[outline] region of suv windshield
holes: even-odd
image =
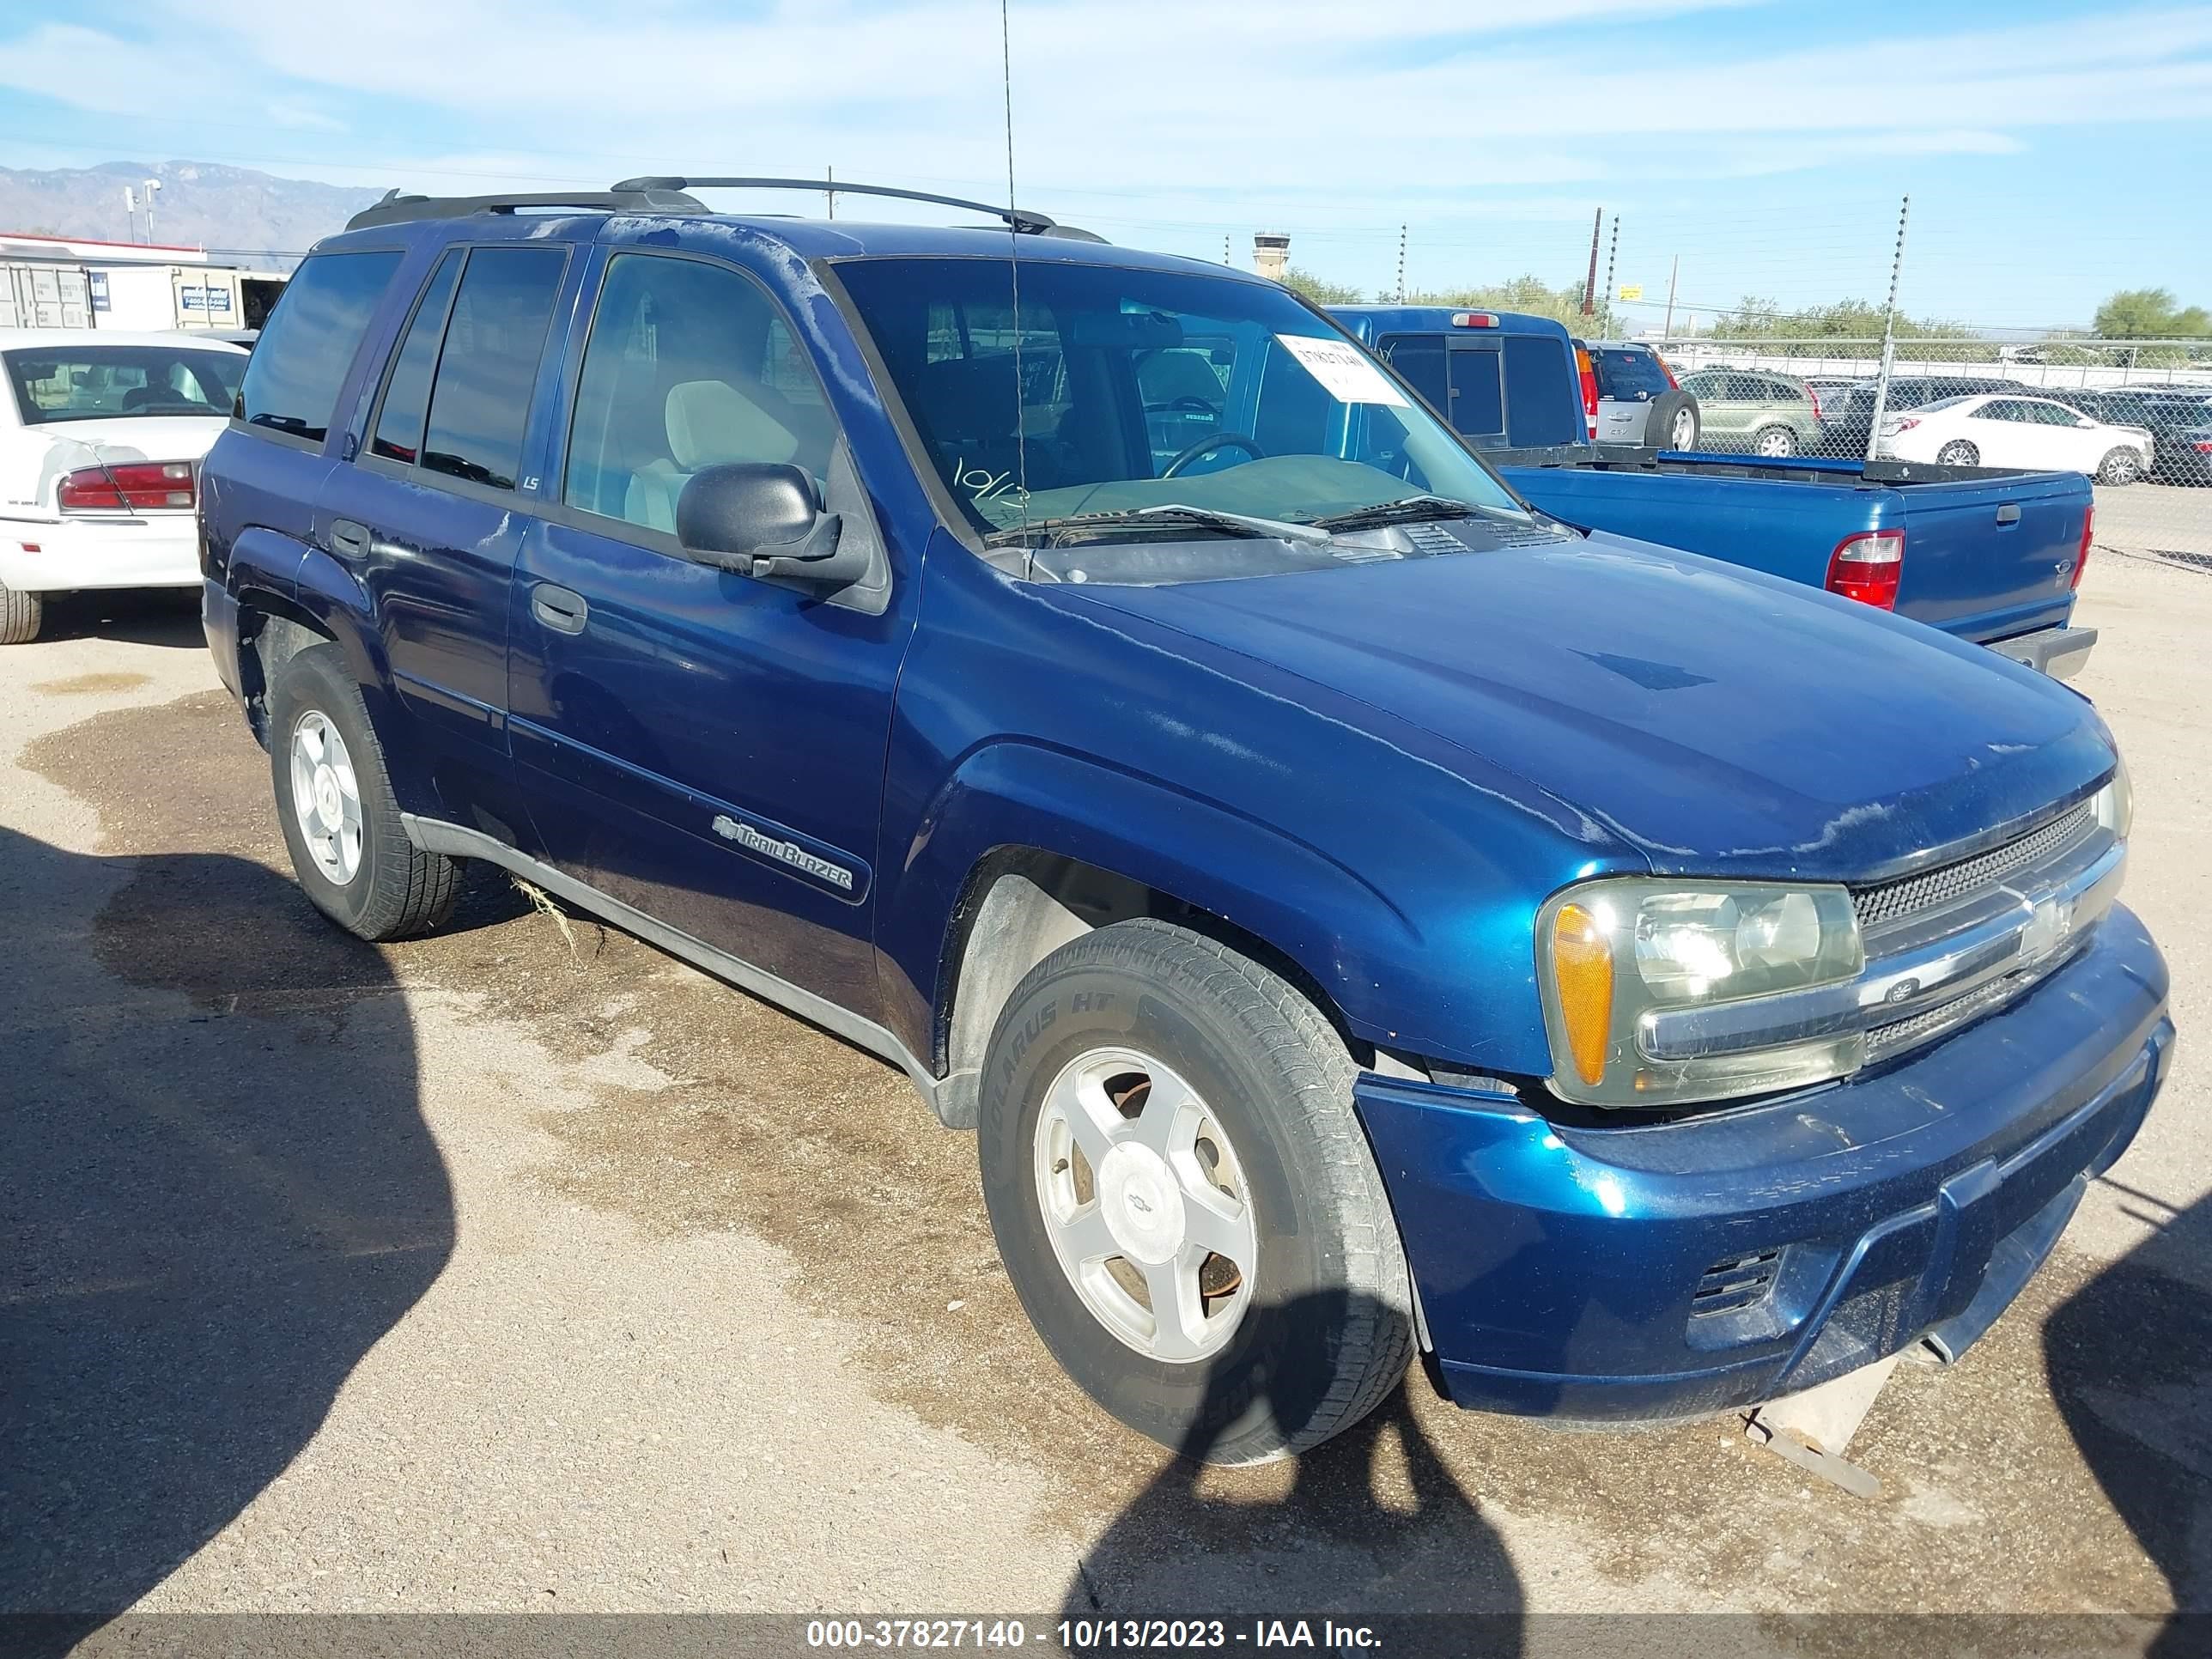
[[[228,416],[247,357],[245,354],[161,346],[70,346],[14,349],[3,355],[22,421],[27,426],[86,420],[185,416]]]
[[[1303,524],[1421,496],[1439,514],[1456,504],[1526,521],[1525,513],[1492,474],[1361,349],[1280,288],[1240,279],[1042,260],[1020,262],[1018,326],[1011,261],[973,258],[860,258],[839,264],[837,271],[883,358],[928,460],[976,529],[988,535],[1041,520],[1174,506]],[[1204,531],[1192,518],[1139,520],[1147,534]]]

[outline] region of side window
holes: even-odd
[[[430,276],[396,356],[383,396],[370,448],[374,454],[412,465],[419,459],[432,381],[453,290],[464,255],[460,249],[447,251]]]
[[[2018,423],[2022,422],[2024,405],[2014,399],[1995,399],[1983,405],[1972,418]]]
[[[1381,354],[1431,406],[1440,413],[1448,410],[1448,393],[1444,368],[1445,347],[1440,339],[1418,336],[1394,336],[1380,341]]]
[[[2031,402],[2026,405],[2037,422],[2049,426],[2072,428],[2079,418],[2075,412],[2050,402]]]
[[[735,270],[690,259],[624,252],[611,260],[587,340],[569,435],[562,500],[572,507],[672,535],[676,504],[684,483],[703,467],[739,462],[796,465],[822,480],[836,440],[835,421],[811,362],[762,289]]]
[[[317,254],[305,260],[286,286],[246,367],[234,413],[249,424],[320,442],[325,437],[340,390],[356,350],[401,256],[397,251]]]
[[[567,258],[566,249],[551,246],[478,247],[470,252],[453,301],[429,403],[420,464],[424,469],[499,489],[514,489],[520,469],[524,433],[544,341]]]
[[[1506,335],[1501,343],[1505,375],[1507,442],[1516,447],[1541,447],[1580,441],[1586,434],[1578,380],[1556,338],[1541,335]]]

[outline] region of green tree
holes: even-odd
[[[2094,325],[2095,334],[2104,338],[2178,338],[2212,336],[2212,316],[2202,307],[2178,307],[2174,294],[2162,288],[2121,290],[2110,295],[2096,311]]]
[[[1534,274],[1526,274],[1504,283],[1409,293],[1407,303],[1534,314],[1559,322],[1578,335],[1592,338],[1608,337],[1611,319],[1601,298],[1595,313],[1586,317],[1582,312],[1583,283],[1578,278],[1554,289]]]
[[[1322,306],[1356,304],[1362,302],[1364,295],[1359,289],[1330,281],[1295,267],[1286,268],[1281,279],[1285,285],[1314,304]]]

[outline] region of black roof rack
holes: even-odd
[[[381,225],[434,218],[462,217],[478,213],[511,213],[525,208],[568,208],[588,211],[641,212],[705,212],[705,204],[677,189],[661,190],[619,185],[611,190],[441,198],[403,194],[397,188],[349,220],[346,228],[350,231]]]
[[[613,186],[614,191],[679,192],[704,188],[793,190],[836,196],[860,195],[913,201],[961,209],[997,217],[1018,233],[1096,241],[1105,240],[1086,230],[1060,224],[1047,216],[1027,210],[896,187],[880,186],[825,179],[755,177],[702,177],[647,176],[625,179]]]
[[[823,179],[739,177],[643,177],[623,180],[607,190],[445,198],[404,194],[396,189],[348,221],[347,230],[427,219],[461,217],[480,213],[511,214],[520,209],[564,209],[635,214],[711,212],[689,191],[695,188],[785,189],[835,195],[861,195],[927,203],[981,213],[1000,219],[1017,233],[1100,242],[1105,239],[1033,211],[922,191]]]

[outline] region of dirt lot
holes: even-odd
[[[2110,550],[2093,564],[2082,617],[2104,636],[2080,687],[2098,700],[2130,752],[2140,805],[2129,895],[2169,952],[2184,1038],[2177,1073],[2144,1133],[2014,1310],[1953,1370],[1902,1367],[1853,1448],[1885,1487],[1869,1503],[1809,1482],[1716,1423],[1626,1437],[1564,1434],[1451,1410],[1418,1377],[1376,1423],[1294,1466],[1196,1475],[1104,1419],[1050,1364],[1014,1304],[981,1210],[969,1139],[936,1128],[902,1079],[874,1061],[617,933],[535,911],[503,880],[478,879],[446,936],[379,951],[327,928],[292,886],[271,812],[267,763],[217,689],[189,611],[165,601],[71,602],[46,641],[0,653],[0,907],[9,941],[0,1015],[0,1182],[9,1194],[0,1301],[0,1611],[70,1609],[74,1636],[123,1611],[1133,1611],[1754,1612],[2166,1613],[2212,1601],[2212,1150],[2203,1133],[2212,850],[2205,757],[2212,693],[2212,574]],[[2154,1625],[2105,1631],[2127,1651]]]

